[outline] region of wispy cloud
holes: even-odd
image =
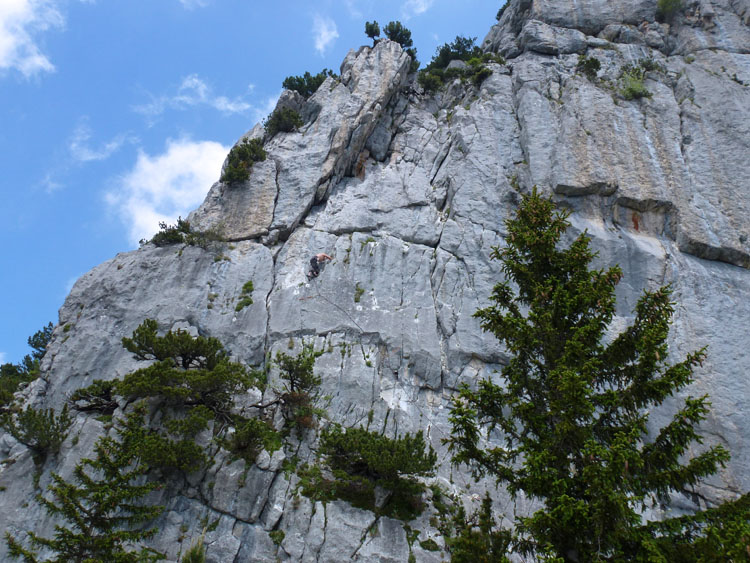
[[[193,9],[207,6],[210,2],[207,0],[180,0],[180,2],[185,8],[189,10]]]
[[[92,136],[92,131],[86,120],[82,120],[76,127],[69,140],[68,148],[72,157],[79,162],[84,162],[105,160],[128,142],[135,142],[138,140],[128,134],[119,134],[107,142],[97,147],[92,147],[89,142]]]
[[[313,25],[312,32],[314,40],[315,48],[322,56],[329,45],[331,45],[339,36],[336,24],[330,17],[326,17],[316,14],[313,19]]]
[[[7,354],[4,352],[0,352],[0,364],[6,363],[6,358]]]
[[[225,114],[242,113],[249,110],[254,106],[242,97],[231,98],[221,95],[216,95],[210,85],[195,73],[184,78],[174,94],[155,97],[148,103],[136,106],[132,108],[137,112],[151,118],[161,115],[168,109],[181,110],[197,106],[209,106]],[[253,90],[251,85],[249,91]]]
[[[53,28],[64,28],[65,21],[54,0],[1,0],[0,5],[0,70],[16,69],[28,78],[42,72],[53,72],[55,67],[46,55],[42,53],[36,41],[36,36],[41,33]]]
[[[407,0],[402,7],[401,14],[403,19],[408,19],[413,16],[419,15],[427,11],[431,7],[435,0]]]
[[[356,0],[344,0],[344,3],[350,16],[354,19],[362,19],[364,13],[360,9]]]
[[[178,216],[185,216],[201,203],[212,183],[218,179],[220,168],[229,149],[215,141],[168,140],[164,153],[151,156],[140,150],[134,167],[117,182],[116,189],[105,195],[108,202],[128,227],[130,243],[136,244],[141,238],[149,238],[156,232],[160,221],[174,223]]]

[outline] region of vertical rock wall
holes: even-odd
[[[726,469],[697,492],[709,502],[750,490],[750,421],[745,413],[750,394],[747,320],[750,316],[750,202],[750,44],[748,3],[740,0],[693,1],[669,24],[656,21],[656,0],[513,0],[484,41],[484,49],[505,55],[507,64],[488,64],[493,73],[478,88],[456,81],[434,96],[421,94],[409,72],[410,60],[397,44],[386,40],[348,53],[339,80],[328,79],[308,101],[288,92],[279,103],[296,108],[308,119],[299,132],[279,134],[265,145],[269,156],[242,185],[215,184],[190,220],[198,229],[221,228],[231,242],[210,249],[148,246],[116,257],[81,277],[66,300],[42,367],[44,376],[23,393],[32,404],[60,407],[68,393],[93,381],[123,376],[138,365],[119,344],[145,318],[155,318],[164,329],[182,328],[221,339],[236,359],[257,366],[276,350],[299,350],[303,340],[326,352],[316,362],[331,419],[349,426],[366,422],[391,434],[424,430],[439,454],[438,482],[468,500],[485,490],[462,469],[451,468],[442,440],[449,433],[448,400],[459,384],[490,376],[507,358],[497,341],[480,331],[472,313],[484,304],[500,272],[488,258],[492,245],[503,245],[504,223],[525,191],[536,185],[572,210],[573,231],[589,230],[601,264],[620,263],[626,276],[619,287],[616,329],[626,326],[641,291],[672,283],[677,309],[669,347],[675,358],[708,344],[708,357],[690,394],[710,393],[714,409],[703,428],[709,442],[725,443],[734,455]],[[211,469],[161,490],[159,501],[167,505],[154,545],[175,560],[201,532],[200,521],[217,523],[206,535],[209,561],[294,560],[405,561],[411,549],[418,561],[441,561],[445,555],[409,545],[403,523],[335,502],[324,505],[293,495],[296,479],[280,470],[285,457],[281,450],[249,467],[218,452]],[[0,438],[1,527],[15,535],[31,529],[50,535],[53,523],[34,502],[33,463],[27,450],[7,435]],[[59,456],[46,462],[38,484],[44,489],[53,470],[68,477],[80,456],[89,455],[102,424],[81,414]],[[647,58],[658,64],[643,81],[652,97],[627,101],[619,93],[622,68]],[[316,280],[306,280],[309,256],[321,250],[335,256]],[[597,58],[602,66],[594,82],[576,71],[579,54]],[[236,313],[235,304],[246,281],[254,281],[254,304]],[[409,526],[444,545],[425,514]],[[674,510],[691,510],[695,497],[675,497]],[[497,508],[510,515],[514,507],[500,490]],[[312,459],[310,439],[296,451],[301,460]],[[269,530],[286,532],[279,547],[270,540]],[[652,417],[662,423],[671,405]]]

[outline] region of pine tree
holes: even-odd
[[[375,45],[377,39],[380,35],[380,29],[379,25],[377,21],[370,22],[368,21],[365,25],[365,35],[373,40],[373,45]]]
[[[619,267],[590,271],[595,254],[590,248],[590,237],[584,232],[565,248],[560,239],[568,227],[567,215],[535,191],[524,199],[515,219],[507,221],[507,247],[493,249],[492,258],[500,260],[506,280],[494,286],[490,306],[476,312],[482,327],[504,343],[512,357],[502,371],[502,384],[484,379],[474,391],[465,385],[451,406],[452,437],[447,440],[455,463],[468,463],[476,476],[491,475],[515,498],[521,493],[544,504],[534,514],[516,520],[515,551],[555,561],[677,561],[665,555],[713,530],[721,549],[742,551],[750,539],[746,496],[725,508],[727,515],[709,511],[699,518],[644,524],[641,510],[668,501],[670,493],[686,490],[725,465],[730,453],[719,444],[693,456],[691,447],[702,442],[696,428],[710,410],[707,396],[686,398],[670,422],[653,435],[646,430],[650,409],[691,384],[693,370],[707,355],[704,348],[675,363],[667,363],[667,338],[674,305],[669,286],[644,293],[637,304],[633,324],[611,340],[606,334],[615,313],[615,286],[623,276]],[[504,445],[485,446],[484,437],[499,430],[504,437]]]
[[[391,21],[382,29],[387,38],[400,44],[405,49],[413,46],[413,42],[411,35],[411,31],[398,21]]]
[[[45,560],[51,563],[91,563],[96,562],[131,563],[162,560],[162,555],[146,547],[137,551],[125,549],[154,535],[156,528],[143,529],[137,527],[158,516],[164,507],[144,504],[140,501],[158,485],[153,482],[144,482],[147,468],[141,461],[138,442],[143,434],[143,420],[141,415],[134,413],[126,418],[117,430],[118,438],[101,437],[95,446],[96,458],[82,459],[74,468],[74,482],[68,482],[57,474],[52,474],[54,483],[48,487],[54,498],[50,500],[40,495],[36,498],[51,515],[60,516],[68,525],[56,525],[54,538],[44,538],[30,532],[29,537],[32,549],[26,549],[6,531],[5,535],[11,557],[22,558],[28,563],[37,563],[36,548],[47,548],[56,554],[55,559]]]

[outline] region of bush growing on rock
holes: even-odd
[[[442,88],[446,81],[458,78],[471,80],[475,86],[479,86],[492,73],[483,63],[492,62],[504,63],[503,59],[490,53],[483,53],[475,43],[477,39],[457,36],[453,42],[444,44],[436,49],[436,53],[429,64],[419,73],[418,82],[427,92],[434,92]],[[463,61],[469,66],[465,68],[447,68],[452,61]]]
[[[499,21],[507,8],[509,3],[509,0],[507,0],[499,9],[497,13],[496,14],[496,20]]]
[[[111,415],[118,406],[115,399],[116,389],[116,381],[105,381],[97,379],[89,386],[75,390],[68,399],[74,409],[80,412],[98,412],[107,415]]]
[[[255,418],[238,417],[234,419],[234,432],[230,434],[228,438],[223,438],[219,440],[220,445],[237,456],[245,460],[248,465],[254,463],[259,453],[264,449],[271,453],[281,448],[282,444],[281,435],[266,421]]]
[[[683,7],[682,0],[658,0],[656,14],[657,20],[663,22],[671,22],[677,14]]]
[[[261,140],[257,138],[245,139],[240,143],[236,144],[230,151],[228,157],[227,165],[220,180],[223,182],[232,183],[242,182],[248,179],[250,171],[254,163],[264,161],[267,156]]]
[[[176,225],[169,225],[165,222],[159,222],[160,231],[149,241],[142,239],[139,244],[143,245],[150,242],[159,247],[175,244],[185,244],[191,246],[198,246],[202,248],[207,248],[210,243],[224,240],[222,235],[218,230],[194,231],[188,221],[178,217]]]
[[[37,463],[43,462],[47,455],[58,453],[61,446],[67,435],[73,420],[68,413],[67,405],[65,405],[58,416],[53,409],[36,409],[30,406],[16,414],[9,412],[0,415],[0,426],[15,438],[19,442],[23,444],[31,450]]]
[[[398,21],[390,21],[383,29],[383,33],[387,38],[400,44],[405,49],[413,46],[413,42],[410,30],[404,26]]]
[[[319,452],[323,457],[323,463],[332,471],[333,479],[325,478],[320,470],[316,468],[303,471],[303,493],[311,496],[319,495],[318,500],[343,499],[359,507],[397,518],[409,520],[420,513],[422,508],[421,495],[423,487],[414,477],[433,475],[437,457],[431,446],[427,447],[421,431],[414,435],[408,434],[394,439],[362,428],[343,429],[339,424],[334,425],[321,431]],[[387,491],[387,497],[377,507],[375,501],[375,487],[380,487]]]
[[[709,412],[707,396],[685,399],[669,424],[648,435],[649,410],[693,382],[693,370],[705,359],[705,349],[694,352],[678,363],[667,363],[669,326],[674,309],[669,287],[645,293],[637,304],[632,325],[613,339],[606,334],[615,314],[615,288],[623,274],[617,265],[605,270],[588,270],[596,254],[590,250],[590,238],[584,232],[567,248],[559,243],[569,224],[566,212],[555,211],[554,204],[534,191],[522,201],[515,218],[507,221],[507,248],[494,247],[491,257],[501,261],[506,280],[494,286],[490,306],[475,313],[483,329],[492,332],[513,355],[502,372],[503,384],[486,379],[473,388],[463,385],[451,408],[452,435],[447,441],[455,463],[467,463],[475,476],[492,475],[515,498],[520,495],[544,505],[529,516],[517,517],[512,546],[519,554],[568,561],[632,560],[643,561],[675,561],[674,555],[688,556],[692,545],[701,547],[710,560],[728,560],[729,554],[742,553],[750,536],[750,494],[730,504],[685,518],[669,518],[661,522],[644,522],[644,509],[668,502],[670,493],[685,491],[726,464],[730,453],[719,444],[692,456],[692,446],[703,441],[696,428]],[[487,448],[480,440],[492,431],[504,434],[504,444]]]
[[[283,80],[282,87],[286,89],[296,91],[306,99],[314,94],[327,77],[338,78],[338,75],[331,70],[325,68],[317,74],[312,75],[307,71],[301,76],[289,76]]]
[[[582,54],[580,54],[578,60],[576,70],[584,74],[589,81],[595,81],[597,74],[601,67],[600,61],[594,57],[588,57]]]
[[[651,97],[652,94],[647,90],[644,84],[645,74],[645,69],[636,66],[626,65],[623,70],[620,92],[624,99],[631,100],[647,97]]]
[[[51,322],[27,339],[27,343],[32,349],[32,353],[25,356],[19,364],[7,363],[0,365],[0,413],[4,412],[13,402],[15,392],[19,390],[22,384],[31,382],[39,376],[39,364],[46,351],[47,346],[52,336],[53,326]]]
[[[303,125],[302,119],[298,112],[290,108],[284,107],[285,108],[276,109],[264,122],[265,131],[268,138],[271,138],[279,132],[291,132],[296,130]]]

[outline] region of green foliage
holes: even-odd
[[[615,312],[615,287],[623,275],[617,266],[604,270],[587,269],[594,258],[586,232],[565,248],[559,243],[569,224],[567,216],[535,191],[523,200],[515,218],[506,222],[508,247],[494,248],[491,257],[500,261],[506,280],[496,285],[490,298],[492,305],[477,312],[482,328],[493,333],[513,356],[502,371],[503,385],[484,379],[475,390],[463,385],[451,408],[452,436],[447,440],[455,463],[469,464],[475,476],[490,475],[505,486],[513,499],[520,495],[544,505],[529,517],[517,517],[514,549],[525,556],[558,557],[560,561],[633,560],[672,560],[656,557],[665,546],[686,537],[687,523],[674,518],[658,524],[642,523],[642,510],[658,502],[668,502],[670,493],[691,487],[726,463],[730,455],[720,444],[692,457],[690,447],[702,441],[695,428],[708,415],[707,397],[687,398],[669,423],[648,439],[647,426],[650,409],[692,383],[692,370],[706,357],[703,350],[690,354],[679,363],[667,364],[669,325],[674,308],[668,287],[645,293],[637,304],[632,325],[613,339],[607,333]],[[499,430],[505,438],[502,446],[483,447],[481,437]],[[710,528],[700,524],[692,529],[702,538]],[[719,545],[717,554],[728,553],[733,546]]]
[[[270,453],[280,449],[282,444],[280,434],[274,430],[272,426],[266,422],[257,418],[234,417],[235,431],[227,438],[219,441],[220,445],[237,456],[245,460],[248,465],[254,463],[260,451],[264,449]]]
[[[160,231],[149,241],[142,239],[139,243],[144,244],[150,242],[159,247],[175,244],[183,244],[205,248],[212,242],[224,240],[221,234],[218,230],[199,231],[194,231],[191,227],[188,221],[178,217],[176,225],[169,225],[165,222],[159,222]]]
[[[348,500],[357,506],[376,511],[374,493],[376,485],[390,491],[389,499],[379,508],[378,513],[402,519],[411,519],[422,511],[421,497],[422,487],[413,477],[433,475],[437,457],[432,447],[427,448],[421,431],[414,435],[409,434],[393,439],[362,428],[351,428],[344,430],[338,423],[321,431],[319,453],[324,456],[324,462],[333,471],[334,481],[332,485],[336,497]]]
[[[156,466],[166,470],[190,471],[206,462],[207,458],[201,447],[194,442],[195,436],[208,427],[209,422],[217,418],[227,422],[231,420],[230,410],[234,395],[243,393],[252,386],[262,386],[260,375],[231,360],[217,338],[199,336],[195,337],[183,330],[169,331],[163,336],[157,336],[157,321],[146,319],[133,333],[132,338],[123,338],[123,346],[141,360],[155,360],[154,364],[128,374],[116,384],[117,393],[129,399],[155,399],[162,412],[162,427],[146,433],[143,437],[145,458]]]
[[[620,94],[627,100],[639,99],[645,97],[651,97],[652,94],[647,90],[644,84],[645,75],[645,71],[642,67],[627,65],[623,69],[623,73],[621,79],[621,83]]]
[[[7,412],[0,415],[0,426],[10,434],[18,441],[28,447],[34,454],[36,460],[41,463],[48,454],[56,454],[67,435],[73,420],[68,413],[67,405],[65,405],[58,416],[53,409],[36,409],[30,406],[16,414]]]
[[[430,539],[420,541],[419,544],[421,548],[427,551],[435,552],[440,550],[439,545],[432,538],[428,538]]]
[[[234,311],[238,312],[249,305],[253,304],[253,300],[251,296],[254,290],[254,286],[252,280],[250,280],[243,285],[242,290],[240,296],[240,300],[236,306]]]
[[[658,0],[656,14],[657,20],[663,22],[672,22],[675,16],[683,7],[682,0]]]
[[[578,60],[576,70],[584,74],[590,81],[595,81],[597,74],[601,67],[600,61],[594,57],[588,57],[582,54],[580,54]]]
[[[206,563],[206,551],[204,545],[204,539],[205,538],[201,537],[198,542],[192,545],[184,554],[181,559],[181,563]]]
[[[506,1],[499,9],[496,15],[496,20],[499,21],[507,8],[510,0],[506,0]]]
[[[285,537],[285,532],[282,530],[275,530],[270,532],[269,531],[269,535],[276,546],[280,546],[283,541]]]
[[[447,547],[451,554],[451,561],[457,563],[507,563],[513,534],[508,530],[499,528],[492,514],[492,503],[490,495],[486,494],[479,509],[468,518],[461,503],[456,501],[444,503],[439,507],[440,517],[438,527],[444,535]]]
[[[27,383],[34,380],[38,376],[38,372],[34,370],[30,371],[26,370],[23,365],[18,365],[10,363],[0,365],[0,412],[2,412],[14,401],[14,394],[23,383]]]
[[[426,92],[435,92],[441,89],[444,84],[442,76],[444,76],[442,72],[429,72],[421,71],[417,77],[418,83]]]
[[[461,60],[467,62],[473,58],[481,58],[483,54],[481,50],[476,44],[476,37],[471,38],[459,36],[456,36],[455,40],[450,43],[446,43],[436,49],[436,52],[426,69],[428,71],[436,68],[445,69],[452,60]]]
[[[376,40],[380,35],[380,29],[379,25],[377,21],[370,22],[368,21],[365,25],[365,33],[367,37],[372,39],[374,44]]]
[[[105,381],[96,379],[90,386],[78,389],[70,395],[69,400],[73,405],[73,408],[81,412],[99,412],[103,414],[112,414],[118,405],[115,399],[116,387],[116,382],[112,381]]]
[[[286,89],[296,91],[306,99],[314,94],[327,77],[339,78],[332,70],[325,68],[316,75],[311,75],[308,71],[301,76],[290,76],[284,79],[282,86]]]
[[[666,68],[661,64],[650,57],[639,60],[638,64],[645,72],[653,71],[657,72],[666,73]]]
[[[148,467],[141,459],[137,440],[141,437],[141,420],[130,416],[117,430],[117,438],[101,437],[95,447],[96,459],[81,459],[74,469],[74,481],[69,483],[56,474],[52,474],[54,483],[47,488],[54,498],[48,499],[40,495],[36,498],[49,514],[62,519],[67,525],[56,525],[54,538],[44,538],[29,532],[31,549],[26,549],[6,531],[5,538],[12,558],[22,558],[28,563],[37,561],[36,548],[50,549],[56,556],[46,561],[53,563],[88,562],[103,561],[117,563],[131,563],[163,560],[163,555],[149,549],[133,550],[133,545],[154,535],[156,528],[144,529],[142,525],[160,514],[164,507],[144,505],[141,499],[157,487],[156,483],[142,483]]]
[[[53,325],[50,321],[45,327],[36,332],[30,337],[27,340],[28,345],[33,349],[32,356],[34,360],[41,360],[45,353],[53,332]]]
[[[250,170],[255,162],[260,162],[265,160],[267,156],[261,139],[255,138],[251,139],[246,139],[232,147],[229,153],[226,167],[221,178],[221,182],[234,183],[246,181],[249,177]]]
[[[293,424],[296,429],[310,428],[314,427],[314,417],[318,412],[315,406],[319,397],[319,387],[322,379],[314,373],[314,362],[323,352],[316,352],[312,345],[304,345],[302,351],[299,355],[293,356],[277,351],[275,362],[280,370],[280,376],[284,386],[281,392],[281,398],[283,405],[282,413],[287,422]]]
[[[359,303],[361,299],[361,296],[365,293],[365,289],[361,287],[360,286],[358,281],[355,285],[354,301],[355,303]]]
[[[342,470],[349,474],[365,477],[374,483],[389,488],[397,488],[402,482],[415,475],[433,475],[437,457],[432,447],[427,448],[422,431],[393,439],[378,433],[361,428],[344,429],[337,423],[321,431],[320,440],[320,453],[325,456],[326,463],[332,470]]]
[[[418,74],[418,83],[428,92],[434,92],[440,89],[448,81],[458,78],[470,80],[478,88],[485,79],[491,75],[491,71],[483,64],[489,62],[498,62],[504,65],[504,60],[489,53],[485,53],[475,44],[476,38],[457,36],[453,42],[444,44],[436,49],[436,53],[429,64]],[[447,69],[448,65],[455,60],[465,61],[469,66],[465,69],[455,68]]]
[[[472,83],[477,87],[479,87],[483,81],[487,78],[492,75],[492,71],[488,68],[484,66],[480,66],[471,76]]]
[[[32,349],[31,355],[25,355],[20,364],[7,363],[0,365],[0,413],[4,412],[12,403],[14,394],[22,384],[30,382],[38,377],[40,361],[44,355],[48,344],[52,336],[53,326],[51,322],[27,339],[27,343]]]
[[[383,29],[384,34],[387,38],[400,44],[404,48],[408,48],[413,46],[413,41],[411,37],[411,31],[404,26],[398,21],[390,21]]]
[[[296,130],[304,124],[298,112],[287,107],[274,110],[272,113],[264,122],[265,131],[268,138],[271,138],[279,132],[291,132]]]

